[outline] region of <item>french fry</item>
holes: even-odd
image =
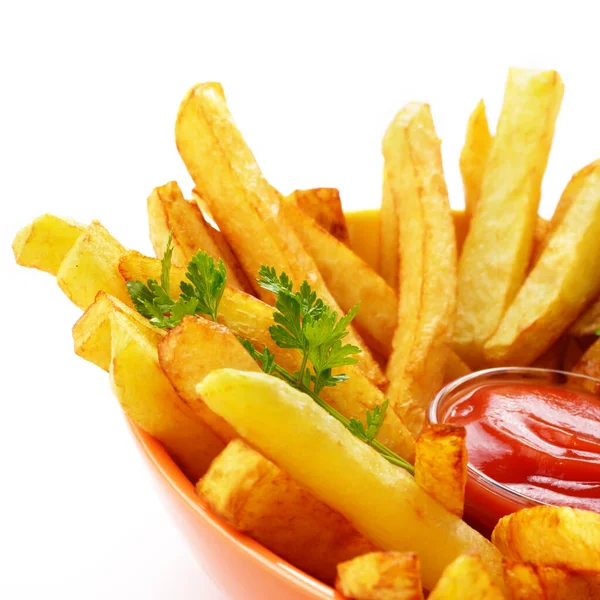
[[[201,419],[192,412],[178,396],[158,364],[157,344],[163,336],[162,332],[146,323],[130,308],[103,292],[99,292],[96,299],[73,328],[76,353],[103,368],[108,368],[114,392],[127,416],[145,431],[160,441],[189,478],[195,481],[204,474],[210,463],[224,447],[223,443]]]
[[[503,563],[505,580],[508,596],[510,600],[548,600],[546,592],[541,582],[535,565],[528,563],[521,563],[505,559]]]
[[[472,217],[481,191],[483,177],[493,139],[489,129],[484,101],[480,100],[470,116],[468,122],[465,142],[461,152],[459,164],[463,182],[465,202],[465,213],[469,221]]]
[[[585,571],[600,571],[600,514],[594,512],[564,507],[544,506],[536,506],[502,517],[492,532],[492,542],[497,546],[504,556],[515,561],[530,562],[546,566],[563,567],[570,569]]]
[[[56,275],[63,260],[78,238],[85,231],[85,226],[68,219],[63,219],[50,214],[46,214],[37,218],[18,232],[13,242],[12,246],[17,264],[27,267],[34,268]]]
[[[201,195],[209,205],[214,218],[242,265],[258,296],[268,302],[273,302],[273,295],[259,286],[255,279],[262,264],[274,267],[278,273],[285,271],[298,287],[306,279],[322,300],[338,312],[342,312],[320,274],[315,264],[290,226],[280,215],[281,197],[263,176],[254,157],[234,123],[226,104],[222,88],[219,84],[206,83],[195,86],[187,94],[180,107],[176,124],[176,142],[181,156]],[[359,367],[378,385],[384,385],[386,381],[380,368],[352,326],[346,339],[364,350],[359,356]]]
[[[415,479],[418,485],[453,514],[462,517],[464,509],[465,491],[467,476],[467,464],[466,433],[464,428],[447,424],[429,424],[420,434],[417,439],[415,449]]]
[[[439,581],[428,597],[428,600],[503,600],[503,593],[493,582],[479,557],[470,555],[461,555],[452,562],[444,571]]]
[[[170,182],[165,185],[155,188],[148,199],[148,215],[151,241],[157,258],[162,258],[170,234],[172,235],[173,247],[172,263],[177,265],[186,266],[199,249],[205,252],[217,262],[222,259],[227,269],[229,283],[234,287],[249,292],[251,287],[240,265],[222,237],[215,235],[217,233],[205,220],[197,204],[185,200],[177,182]]]
[[[301,357],[297,350],[281,348],[274,343],[268,331],[270,326],[274,324],[272,307],[248,295],[226,286],[219,308],[219,322],[229,328],[235,335],[252,341],[260,352],[265,346],[275,355],[277,363],[292,373],[298,370],[301,364]],[[365,411],[383,403],[386,397],[355,365],[346,365],[342,371],[351,378],[341,385],[323,388],[322,395],[325,401],[348,418],[364,418]],[[391,449],[409,461],[414,460],[414,440],[406,426],[394,412],[389,409],[378,438]],[[119,268],[125,281],[160,277],[160,261],[129,251],[121,257]],[[174,266],[171,271],[171,289],[176,290],[186,271],[181,267]],[[188,396],[189,389],[176,382],[176,386],[188,402],[194,402],[194,396]],[[171,378],[175,376],[163,361],[163,366]],[[173,360],[175,369],[179,361]],[[187,343],[183,350],[185,354]],[[199,339],[195,344],[201,343]]]
[[[387,357],[391,352],[394,333],[397,321],[397,299],[394,290],[372,269],[349,248],[324,230],[312,219],[303,213],[295,204],[287,203],[282,206],[282,213],[316,263],[317,267],[342,310],[347,312],[360,302],[360,309],[354,321],[355,326],[370,347]]]
[[[357,530],[383,550],[415,551],[421,559],[423,583],[426,588],[432,589],[444,569],[458,555],[469,551],[478,552],[494,578],[501,582],[501,562],[499,553],[486,539],[444,508],[419,487],[408,472],[393,465],[366,444],[355,437],[340,423],[304,394],[275,378],[262,373],[248,373],[228,369],[211,373],[197,388],[208,406],[232,425],[241,437],[284,470],[299,484],[305,487],[322,501],[345,516]],[[302,440],[302,444],[289,444],[292,439]]]
[[[554,132],[554,126],[563,93],[563,85],[557,72],[510,69],[505,91],[504,103],[484,174],[481,191],[459,261],[457,318],[454,338],[456,351],[472,368],[484,365],[483,346],[496,330],[501,320],[524,280],[531,257],[534,227],[540,196],[542,179],[546,166]]]
[[[383,143],[386,176],[397,211],[395,217],[398,221],[400,255],[411,259],[400,261],[398,323],[387,373],[390,383],[388,394],[392,406],[416,437],[424,424],[426,408],[443,383],[446,362],[452,337],[456,299],[456,242],[446,186],[443,175],[439,142],[428,105],[414,103],[408,105],[398,113],[386,133]]]
[[[380,211],[377,209],[346,213],[345,218],[349,236],[349,244],[353,251],[369,265],[372,269],[381,274],[379,268],[380,238],[380,226],[379,217]]]
[[[315,189],[297,190],[285,198],[286,201],[294,204],[308,216],[312,218],[319,226],[341,242],[348,246],[350,241],[346,219],[343,211],[338,189],[332,188],[313,188]]]
[[[320,501],[290,478],[283,470],[239,439],[229,443],[214,461],[197,486],[197,491],[213,509],[237,529],[247,534],[278,555],[309,574],[330,584],[334,582],[337,563],[374,550],[375,546],[356,531],[346,519]]]
[[[449,383],[470,374],[472,372],[468,365],[453,351],[450,351],[447,358],[445,371],[444,384]]]
[[[371,552],[337,565],[338,577],[336,581],[336,588],[344,597],[359,600],[424,600],[421,582],[419,557],[415,553],[385,552]]]
[[[390,177],[387,167],[384,165],[382,191],[382,199],[380,211],[380,222],[379,269],[381,274],[390,286],[397,291],[399,290],[400,258],[399,250],[400,246],[399,238],[400,234],[398,213],[399,215],[398,199],[391,187]]]
[[[562,195],[559,206],[560,223],[554,230],[537,262],[501,321],[498,329],[485,345],[485,356],[492,364],[528,364],[548,349],[590,301],[600,293],[600,246],[598,242],[600,235],[600,159],[575,174]],[[561,204],[567,204],[568,208],[562,215]]]

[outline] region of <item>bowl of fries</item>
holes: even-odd
[[[166,505],[209,575],[233,598],[354,598],[358,600],[491,598],[600,598],[600,513],[567,507],[535,506],[502,516],[488,539],[463,521],[468,465],[465,429],[426,421],[430,404],[444,386],[481,368],[505,366],[559,369],[595,376],[600,374],[600,342],[594,341],[600,315],[600,160],[573,175],[550,222],[537,216],[541,186],[564,88],[557,72],[510,69],[498,129],[491,135],[482,101],[470,117],[460,167],[465,187],[466,211],[451,210],[431,108],[425,103],[409,103],[394,117],[383,138],[383,191],[380,209],[345,214],[336,188],[319,188],[282,195],[268,183],[231,116],[220,83],[194,85],[181,102],[174,129],[178,151],[196,186],[188,199],[175,181],[155,188],[146,202],[154,258],[124,247],[97,221],[84,225],[46,213],[17,233],[12,247],[18,264],[51,273],[66,296],[84,311],[73,327],[75,353],[108,373],[112,388],[154,473]]]

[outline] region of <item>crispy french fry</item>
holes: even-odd
[[[20,230],[15,237],[12,246],[17,264],[27,267],[34,268],[56,275],[63,260],[76,241],[85,230],[85,226],[70,220],[57,217],[48,213],[37,218],[31,223]]]
[[[186,474],[194,481],[204,474],[210,463],[224,447],[223,443],[201,419],[192,412],[178,396],[158,364],[157,345],[164,333],[149,325],[130,308],[104,292],[99,292],[96,299],[73,328],[76,353],[104,369],[108,368],[114,392],[127,416],[145,431],[159,440]]]
[[[428,600],[503,600],[503,593],[493,582],[481,561],[480,557],[469,555],[461,555],[452,562],[444,571],[439,581],[428,597]]]
[[[298,287],[306,279],[322,300],[338,312],[342,312],[311,258],[288,223],[280,215],[281,197],[263,176],[253,155],[234,123],[226,104],[222,88],[219,84],[208,83],[195,86],[187,94],[180,107],[176,124],[176,141],[181,156],[201,195],[209,205],[214,218],[242,265],[258,296],[268,302],[273,302],[273,295],[259,286],[255,280],[261,265],[273,266],[278,273],[285,271]],[[386,381],[380,368],[355,330],[351,326],[347,340],[363,349],[359,357],[360,368],[378,385],[384,385]]]
[[[400,234],[398,213],[399,215],[398,199],[391,187],[390,176],[388,172],[387,166],[384,165],[382,191],[382,199],[380,211],[379,260],[379,270],[381,274],[390,286],[397,291],[399,290],[400,258],[399,247],[399,236]]]
[[[331,235],[347,246],[350,242],[349,233],[338,190],[334,188],[313,188],[315,189],[297,190],[284,199],[296,205],[308,216],[312,218],[317,224]]]
[[[343,311],[347,312],[360,302],[360,309],[354,323],[360,334],[373,349],[387,357],[391,352],[394,333],[397,321],[397,299],[394,290],[372,269],[349,248],[324,230],[312,219],[303,213],[295,204],[287,203],[282,206],[282,212],[315,262],[328,287]]]
[[[301,357],[297,350],[281,348],[274,343],[268,330],[273,323],[273,308],[255,298],[226,286],[219,309],[219,321],[230,329],[235,335],[252,341],[259,351],[266,347],[275,354],[277,363],[290,372],[296,372],[301,364]],[[346,365],[343,370],[351,379],[339,386],[323,388],[322,397],[332,406],[348,418],[364,418],[365,411],[383,403],[386,396],[358,369],[352,365]],[[408,429],[402,421],[393,411],[388,410],[378,439],[398,454],[410,461],[414,460],[414,441]],[[128,252],[122,256],[119,268],[125,280],[156,278],[160,276],[160,262],[156,259],[145,257],[135,252]],[[176,290],[185,275],[185,269],[175,266],[171,270],[171,289]],[[194,402],[194,395],[188,397],[189,389],[176,382],[176,386],[188,402]],[[162,363],[171,378],[175,375]],[[179,362],[174,361],[174,369]],[[195,363],[189,362],[190,367]]]
[[[424,490],[452,513],[462,518],[464,509],[465,491],[467,476],[467,465],[468,459],[465,439],[466,435],[464,428],[447,424],[429,424],[420,434],[416,441],[415,452],[415,480]]]
[[[521,563],[505,559],[503,563],[505,580],[508,596],[510,600],[548,600],[546,593],[541,582],[536,568],[533,564],[527,563]]]
[[[348,521],[295,482],[283,470],[238,439],[230,443],[213,462],[208,471],[198,483],[197,490],[213,509],[236,528],[244,532],[281,557],[311,575],[331,584],[335,578],[337,564],[364,553],[375,550],[375,546],[355,530]]]
[[[156,256],[161,258],[166,247],[170,232],[173,242],[173,251],[172,260],[174,264],[186,266],[199,249],[207,253],[216,261],[222,260],[227,268],[228,280],[232,286],[250,292],[251,287],[239,263],[221,236],[215,236],[216,232],[205,220],[200,209],[196,203],[186,201],[177,183],[171,181],[165,185],[155,188],[148,199],[148,214],[151,239]]]
[[[563,85],[557,72],[510,69],[505,91],[504,103],[484,174],[481,191],[460,258],[458,273],[458,301],[456,325],[454,337],[456,350],[473,368],[484,364],[483,346],[496,330],[505,312],[517,293],[525,277],[531,255],[534,227],[540,196],[542,179],[546,166],[563,91]]]
[[[230,423],[242,438],[283,469],[297,482],[350,521],[357,530],[383,550],[415,551],[421,559],[424,586],[429,589],[434,586],[444,568],[457,556],[468,551],[478,552],[494,577],[501,582],[501,562],[499,553],[486,539],[444,508],[419,487],[408,472],[389,463],[378,453],[354,436],[340,423],[304,394],[275,378],[262,373],[249,373],[229,370],[211,372],[198,387],[198,391],[211,409]],[[302,444],[289,444],[292,439],[302,440]]]
[[[600,293],[600,246],[598,242],[600,235],[600,161],[596,161],[576,174],[565,189],[559,204],[560,223],[554,230],[537,262],[501,321],[497,331],[485,345],[485,357],[494,364],[528,364],[547,350],[590,301]],[[564,213],[561,209],[563,203],[569,207]]]
[[[462,149],[459,163],[464,187],[465,207],[465,213],[468,219],[472,218],[481,190],[483,178],[493,139],[489,129],[484,101],[480,100],[470,116],[468,122],[465,142]]]
[[[369,265],[374,270],[379,273],[380,234],[379,213],[379,209],[348,212],[345,216],[349,237],[349,244],[353,251]]]
[[[387,375],[390,381],[388,393],[392,407],[401,417],[414,435],[419,433],[424,423],[426,407],[443,384],[445,365],[450,347],[456,301],[456,242],[446,186],[443,175],[439,141],[435,132],[429,106],[413,102],[398,113],[386,133],[383,143],[386,176],[396,208],[395,218],[399,221],[399,255],[411,258],[401,261],[399,279],[400,292],[398,312],[398,326],[393,342],[393,351],[388,364]]]
[[[450,351],[447,358],[444,382],[446,384],[468,375],[472,372],[468,365],[453,351]]]
[[[531,562],[546,566],[553,566],[585,571],[598,571],[600,566],[600,514],[594,512],[564,507],[538,506],[532,508],[524,509],[504,517],[497,524],[492,534],[492,541],[506,557],[515,561]]]
[[[344,597],[359,600],[423,600],[423,592],[421,583],[419,558],[415,553],[387,552],[371,552],[337,565],[338,577],[336,581],[336,588]]]

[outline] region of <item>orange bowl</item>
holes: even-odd
[[[159,442],[144,432],[130,421],[130,425],[137,443],[148,462],[164,504],[189,544],[194,554],[210,577],[230,598],[244,600],[271,598],[280,598],[288,600],[344,599],[331,588],[288,563],[247,536],[234,529],[223,519],[213,512],[195,492],[194,486],[172,460]]]

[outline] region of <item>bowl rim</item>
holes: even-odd
[[[534,375],[550,374],[573,379],[591,381],[600,387],[600,380],[583,374],[553,369],[534,367],[495,367],[472,372],[449,383],[442,388],[428,406],[426,415],[429,422],[435,424],[444,422],[438,416],[438,410],[439,406],[447,396],[463,385],[486,376],[501,375],[523,375],[527,374]],[[478,485],[497,495],[502,496],[524,507],[539,506],[555,506],[541,500],[536,500],[497,481],[473,466],[468,462],[467,467],[468,476]],[[594,392],[586,392],[592,394]]]
[[[126,418],[138,445],[144,455],[159,475],[186,505],[193,512],[240,550],[252,561],[269,573],[317,599],[324,600],[343,600],[341,596],[333,588],[294,566],[247,535],[237,530],[215,512],[196,494],[194,485],[179,468],[157,440],[137,426],[131,419]],[[210,572],[205,571],[210,579]]]

